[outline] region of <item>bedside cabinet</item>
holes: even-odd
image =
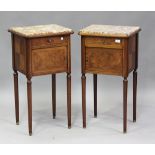
[[[100,25],[92,25],[80,30],[79,35],[81,35],[81,42],[82,76],[82,103],[83,123],[83,127],[86,128],[86,78],[85,73],[93,73],[94,89],[94,116],[97,117],[97,74],[113,75],[122,76],[123,78],[123,131],[126,132],[127,130],[127,92],[128,80],[127,80],[129,73],[133,71],[133,121],[136,121],[136,103],[137,83],[137,79],[138,57],[138,33],[141,29],[139,27],[125,26]]]
[[[28,109],[28,115],[29,135],[33,134],[32,133],[32,88],[32,84],[31,80],[33,76],[37,76],[51,74],[52,76],[52,98],[53,116],[54,119],[56,115],[56,73],[60,73],[65,72],[67,73],[67,104],[68,124],[68,128],[71,128],[71,65],[70,42],[70,35],[74,33],[72,30],[55,24],[49,25],[30,26],[26,27],[14,27],[9,29],[9,32],[11,32],[12,38],[12,62],[14,74],[14,85],[15,99],[15,103],[16,123],[19,124],[19,107],[18,84],[18,71],[22,73],[26,76],[27,80],[27,87]]]

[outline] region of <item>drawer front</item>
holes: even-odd
[[[64,72],[67,71],[67,47],[64,46],[62,47],[48,48],[44,49],[40,49],[32,50],[32,74],[35,75],[47,74],[54,73]]]
[[[114,49],[96,48],[86,48],[86,60],[85,66],[86,72],[95,73],[107,74],[114,75],[122,75],[122,50],[118,49]]]
[[[58,36],[56,37],[49,37],[39,38],[35,38],[31,40],[32,49],[45,48],[57,46],[63,46],[67,45],[68,39],[68,37],[66,36]]]
[[[122,39],[118,38],[111,38],[97,37],[86,37],[85,40],[85,46],[88,47],[97,47],[108,48],[121,49],[123,48],[122,43]]]

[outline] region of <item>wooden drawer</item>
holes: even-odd
[[[85,46],[88,47],[97,47],[110,48],[121,49],[123,48],[122,43],[122,39],[118,38],[112,38],[98,37],[85,37]]]
[[[118,49],[99,48],[91,48],[87,47],[86,49],[86,53],[85,68],[86,72],[95,73],[107,74],[114,75],[122,75],[123,66],[122,64],[123,58],[122,50]]]
[[[57,46],[63,46],[67,45],[68,39],[68,37],[66,36],[58,36],[56,37],[50,37],[36,38],[32,39],[31,42],[32,49],[45,48]]]
[[[58,47],[42,49],[38,49],[32,50],[32,73],[33,75],[37,75],[53,73],[63,72],[67,71],[67,47],[65,46],[61,46],[63,47]]]

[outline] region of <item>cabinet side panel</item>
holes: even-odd
[[[15,51],[14,55],[15,54],[14,56],[15,60],[14,64],[16,69],[21,72],[25,74],[26,74],[26,43],[25,38],[20,37],[16,35],[14,37],[14,53]]]
[[[130,39],[126,38],[124,39],[123,40],[123,77],[128,77],[128,40]]]
[[[135,67],[135,62],[136,48],[136,36],[134,36],[136,35],[132,36],[129,38],[128,49],[128,72],[131,72]]]
[[[81,73],[85,73],[85,58],[86,54],[85,49],[86,51],[85,46],[85,37],[81,36]]]
[[[68,71],[66,72],[71,73],[71,36],[68,36],[66,37],[68,42],[67,47],[67,69]]]

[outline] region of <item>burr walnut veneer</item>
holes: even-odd
[[[141,29],[139,27],[125,26],[100,25],[99,25],[92,25],[80,30],[79,35],[81,35],[81,43],[82,75],[82,100],[83,122],[83,127],[86,128],[86,78],[85,73],[92,73],[94,82],[94,116],[97,117],[97,74],[115,75],[124,77],[123,78],[123,131],[126,132],[127,128],[127,90],[128,80],[127,80],[129,73],[133,71],[133,121],[136,121],[136,101],[137,83],[137,79],[138,57],[138,33]]]
[[[14,27],[9,29],[12,35],[12,62],[14,73],[14,82],[15,100],[16,122],[19,125],[19,108],[18,85],[18,71],[24,74],[27,78],[27,86],[28,108],[28,116],[29,134],[32,135],[32,98],[31,77],[36,76],[50,74],[52,75],[52,96],[53,116],[54,119],[56,115],[56,73],[60,73],[65,72],[67,73],[67,104],[68,124],[68,128],[72,127],[71,126],[71,67],[70,44],[70,36],[73,32],[72,30],[61,26],[52,24],[53,25],[45,25],[25,27]]]

